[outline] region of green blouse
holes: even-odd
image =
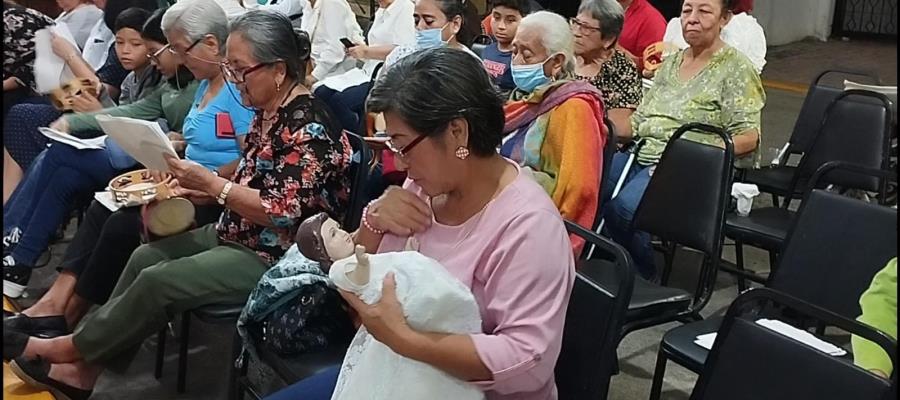
[[[641,165],[652,165],[658,162],[671,135],[682,125],[694,122],[703,123],[724,128],[727,133],[734,136],[755,128],[760,133],[761,110],[764,105],[766,96],[760,78],[753,65],[747,58],[732,47],[726,45],[713,55],[708,64],[692,78],[683,82],[678,75],[686,50],[672,55],[665,60],[658,70],[652,86],[632,116],[632,126],[636,136],[644,141],[636,158]],[[704,143],[714,144],[721,141],[717,135],[691,132],[684,134],[686,138]],[[758,150],[735,161],[738,167],[758,167],[759,159]]]
[[[873,279],[870,286],[863,294],[860,299],[862,314],[857,320],[881,331],[896,340],[897,336],[897,258],[893,258]],[[855,363],[864,369],[876,369],[890,375],[892,371],[892,362],[888,356],[881,347],[867,340],[854,336],[852,336],[852,346]]]

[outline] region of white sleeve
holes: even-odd
[[[279,0],[274,4],[270,3],[256,7],[258,8],[278,12],[288,17],[291,17],[303,13],[305,0]]]
[[[314,58],[315,67],[312,73],[316,80],[321,80],[328,76],[338,64],[345,60],[345,51],[340,39],[347,38],[354,42],[359,42],[362,36],[362,31],[355,19],[355,15],[344,0],[320,0],[324,2],[321,6],[319,19],[312,45],[318,48],[312,51],[318,57]]]
[[[411,1],[405,0],[395,0],[402,3],[403,7],[399,9],[390,23],[394,33],[393,44],[397,46],[412,45],[416,42],[416,36],[415,21],[413,16],[414,12],[414,5]]]

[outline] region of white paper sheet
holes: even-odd
[[[760,319],[756,323],[771,330],[810,346],[824,353],[834,356],[843,356],[847,354],[846,350],[820,339],[808,332],[794,327],[788,324],[778,320]],[[694,343],[710,351],[716,339],[716,332],[697,336]]]
[[[56,25],[36,31],[34,39],[35,45],[35,54],[34,71],[36,90],[40,93],[48,93],[54,89],[59,88],[63,83],[71,81],[74,76],[64,60],[55,54],[52,49],[51,40],[52,37],[51,32],[64,38],[71,43],[77,48],[76,42],[65,23],[57,22]]]
[[[39,127],[38,129],[43,135],[52,140],[57,142],[66,144],[80,150],[85,149],[101,149],[105,148],[106,135],[89,139],[83,139],[75,137],[70,134],[46,127]]]
[[[147,168],[160,171],[170,171],[163,155],[167,154],[179,158],[168,138],[155,121],[148,121],[122,117],[113,117],[106,115],[100,115],[96,118],[104,132],[132,157]]]
[[[94,199],[109,210],[111,212],[115,212],[121,208],[122,204],[118,203],[115,201],[112,193],[108,191],[103,191],[99,192],[95,192]]]

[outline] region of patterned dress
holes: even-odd
[[[636,109],[641,102],[643,95],[641,84],[641,79],[634,61],[619,49],[615,49],[611,58],[604,63],[597,75],[590,77],[577,75],[577,79],[587,81],[600,90],[604,104],[606,110],[617,109]]]
[[[38,11],[4,1],[3,6],[4,31],[3,44],[3,79],[14,77],[19,79],[24,86],[33,87],[34,83],[33,70],[33,65],[35,57],[35,51],[34,38],[35,32],[46,27],[54,24],[53,20]]]
[[[238,243],[254,251],[270,266],[276,263],[293,243],[293,239],[300,222],[308,217],[324,211],[333,219],[341,221],[349,202],[350,177],[347,172],[351,162],[352,149],[346,136],[341,130],[335,128],[324,104],[308,95],[301,95],[279,109],[276,120],[267,132],[261,132],[261,114],[256,115],[247,138],[247,149],[232,180],[237,184],[258,190],[262,204],[271,221],[271,227],[259,225],[227,208],[223,213],[217,227],[220,240]]]
[[[665,59],[657,72],[653,86],[646,94],[642,103],[632,116],[632,126],[636,137],[645,140],[636,158],[641,165],[652,165],[658,162],[671,135],[682,125],[694,122],[721,127],[730,135],[734,136],[754,129],[760,133],[761,113],[766,97],[759,75],[748,58],[732,47],[726,45],[715,53],[705,67],[686,82],[679,77],[679,70],[684,58],[684,50]],[[685,138],[711,144],[715,144],[721,141],[717,135],[691,132],[685,134]],[[742,157],[735,162],[738,167],[758,167],[758,150],[753,153]]]

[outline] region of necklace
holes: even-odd
[[[293,91],[297,87],[298,83],[295,81],[286,93],[276,109],[271,116],[267,117],[265,115],[265,111],[262,112],[261,122],[272,122],[276,120],[280,114],[280,110],[288,99]]]

